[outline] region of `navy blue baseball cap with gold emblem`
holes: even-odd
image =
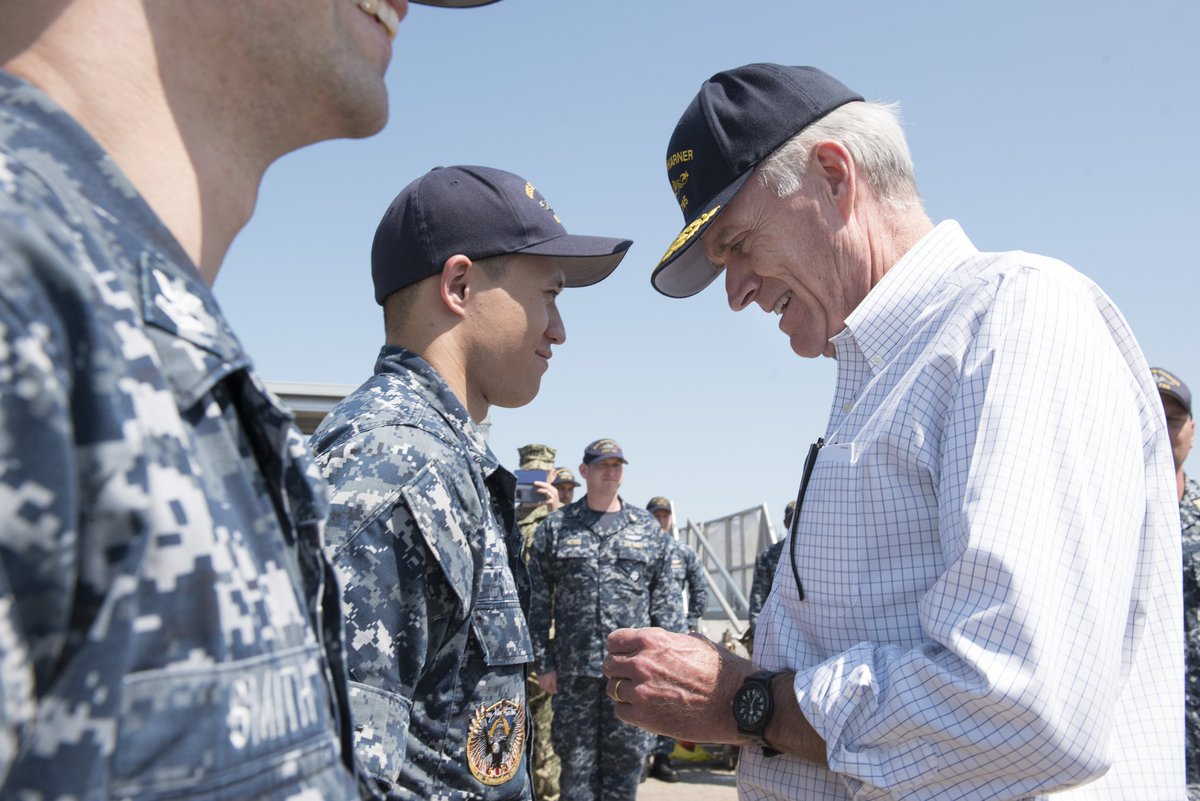
[[[1161,395],[1169,395],[1179,401],[1189,415],[1192,414],[1192,401],[1190,389],[1184,382],[1174,374],[1164,368],[1154,367],[1151,372]]]
[[[718,73],[705,82],[676,125],[668,147],[666,165],[670,183],[686,224],[652,272],[652,284],[660,293],[672,297],[688,297],[702,291],[723,269],[710,263],[702,248],[694,248],[709,225],[715,220],[762,161],[794,135],[838,107],[864,98],[815,67],[757,63]]]
[[[661,510],[670,512],[671,508],[670,501],[666,498],[662,496],[655,496],[648,501],[646,507],[647,511],[653,512]]]
[[[393,200],[378,226],[370,253],[376,302],[381,305],[390,294],[441,272],[447,259],[459,253],[475,261],[508,253],[554,257],[562,261],[566,287],[581,287],[599,282],[613,272],[631,245],[631,240],[569,234],[553,208],[529,181],[513,173],[485,166],[437,167],[408,184]]]
[[[607,459],[617,459],[624,463],[628,463],[624,456],[621,448],[615,440],[605,438],[597,440],[586,446],[583,457],[583,464],[588,465],[596,461]]]
[[[564,467],[556,467],[556,470],[552,485],[556,486],[563,485],[568,485],[574,487],[580,486],[580,483],[576,480],[572,471]]]

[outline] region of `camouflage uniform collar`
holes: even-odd
[[[598,512],[589,508],[586,502],[588,496],[585,494],[581,499],[570,504],[565,508],[570,509],[575,509],[578,515],[594,515],[598,516],[606,513],[604,512]],[[617,514],[627,511],[627,504],[622,497],[618,495],[617,498],[620,504],[620,509]]]
[[[499,463],[492,453],[482,430],[471,418],[460,401],[437,371],[426,361],[415,353],[399,346],[385,345],[381,349],[374,368],[375,375],[389,374],[407,379],[413,389],[429,401],[432,408],[460,437],[467,448],[481,465],[484,475],[489,476],[499,467]]]
[[[70,183],[69,194],[77,194],[93,205],[87,212],[98,212],[111,225],[134,229],[166,258],[187,268],[188,277],[204,286],[207,295],[211,290],[179,243],[109,155],[91,135],[50,97],[37,87],[0,69],[0,112],[16,116],[16,122],[38,131],[37,148],[61,166],[55,167],[42,156],[29,162],[47,182],[60,186]]]
[[[30,169],[72,206],[67,211],[109,233],[107,258],[128,278],[127,287],[136,288],[140,316],[147,325],[207,351],[205,370],[198,372],[182,358],[179,365],[165,364],[164,371],[179,393],[182,404],[190,404],[207,392],[213,381],[248,363],[240,343],[221,313],[212,291],[179,243],[99,143],[50,97],[32,84],[0,70],[0,125],[15,128],[9,140],[13,147],[24,146],[22,131],[36,132],[37,140],[22,156]]]

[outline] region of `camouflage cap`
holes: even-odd
[[[650,512],[654,512],[659,510],[672,511],[670,501],[666,498],[662,496],[655,496],[648,501],[645,508]]]
[[[1173,397],[1183,405],[1188,414],[1192,415],[1191,391],[1182,380],[1172,373],[1163,368],[1153,367],[1151,372],[1161,395],[1167,395]]]
[[[573,472],[567,468],[563,467],[557,467],[554,479],[551,483],[556,486],[561,485],[570,485],[574,487],[582,486],[575,478]]]
[[[556,456],[556,450],[543,444],[529,444],[519,448],[518,453],[521,469],[553,469],[553,463]]]
[[[624,463],[628,463],[624,456],[621,448],[615,440],[605,438],[594,441],[586,447],[583,457],[583,464],[588,465],[595,461],[607,459],[617,459]]]

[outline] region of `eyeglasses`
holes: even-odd
[[[797,535],[803,502],[819,451],[824,446],[825,442],[823,438],[818,438],[816,442],[811,445],[805,461],[801,481],[789,532],[790,541],[789,545],[790,561],[798,595],[798,600],[803,601],[806,596],[799,576],[796,555],[796,545]]]

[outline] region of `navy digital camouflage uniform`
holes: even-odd
[[[538,683],[536,673],[529,671],[526,685],[531,727],[531,778],[535,798],[539,801],[558,801],[561,763],[553,749],[551,734],[553,726],[553,716],[551,696],[543,690]],[[533,469],[554,470],[555,449],[543,445],[531,444],[518,449],[521,469]],[[525,512],[518,520],[523,542],[522,558],[527,562],[534,535],[540,524],[549,513],[548,507],[542,503]]]
[[[401,347],[384,346],[375,364],[375,375],[333,409],[310,440],[330,483],[331,505],[327,544],[343,583],[355,747],[365,770],[392,799],[436,799],[443,801],[530,799],[525,671],[532,654],[526,614],[529,580],[520,557],[521,540],[514,521],[515,478],[494,458],[482,434],[448,386],[425,360]]]
[[[749,624],[753,627],[772,587],[776,570],[785,546],[786,539],[779,541],[764,549],[756,556],[751,593],[748,601],[749,607]]]
[[[1180,510],[1184,568],[1183,584],[1184,596],[1186,667],[1186,737],[1187,779],[1189,787],[1189,798],[1200,798],[1200,483],[1185,475],[1184,495],[1180,503]]]
[[[785,538],[762,550],[756,558],[751,590],[748,602],[748,627],[742,638],[743,643],[751,654],[753,653],[754,632],[757,618],[771,590],[777,568],[787,540]]]
[[[698,631],[700,619],[707,608],[708,594],[703,568],[696,552],[688,545],[667,534],[667,538],[672,547],[671,564],[671,574],[679,589],[679,594],[681,598],[686,594],[687,601],[686,624],[684,631]]]
[[[557,693],[554,699],[553,745],[562,762],[560,786],[562,798],[571,801],[634,799],[648,744],[644,731],[618,720],[601,670],[608,634],[617,628],[655,626],[676,632],[683,629],[679,588],[670,573],[670,545],[650,512],[624,503],[608,527],[601,526],[602,514],[586,508],[586,497],[550,514],[536,532],[529,563],[533,591],[530,618],[537,672],[557,672]],[[547,638],[552,624],[555,632],[552,643]]]
[[[100,146],[41,91],[0,71],[0,505],[0,797],[16,799],[348,799],[358,797],[348,736],[336,577],[322,555],[322,529],[327,509],[322,483],[290,414],[265,390],[202,277],[173,237]]]

